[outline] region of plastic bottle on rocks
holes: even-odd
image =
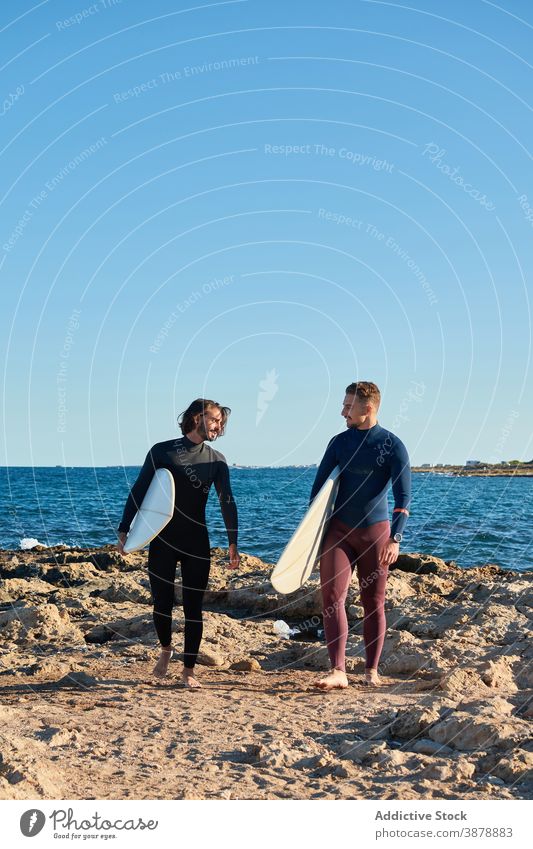
[[[298,629],[291,628],[285,621],[281,620],[277,620],[273,626],[274,633],[283,639],[288,639],[295,634],[299,633]]]

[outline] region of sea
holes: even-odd
[[[533,569],[533,477],[457,477],[428,473],[414,473],[411,513],[402,544],[402,551],[427,553],[454,562],[464,568],[491,563],[506,569],[523,571]],[[0,467],[0,548],[11,550],[29,549],[38,543],[47,546],[60,544],[91,549],[116,542],[117,527],[130,488],[137,478],[140,467]],[[305,512],[317,467],[252,468],[230,467],[230,476],[239,514],[239,549],[271,563],[275,562]],[[208,500],[207,514],[211,545],[227,547],[227,539],[213,487]]]

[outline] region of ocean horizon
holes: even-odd
[[[423,553],[454,561],[464,568],[492,563],[504,568],[524,571],[533,569],[533,533],[529,522],[533,507],[533,490],[528,478],[455,477],[418,473],[413,475],[413,497],[411,511],[401,550]],[[115,531],[131,486],[136,480],[140,466],[0,466],[0,549],[17,550],[39,544],[49,547],[58,544],[91,549],[115,543]],[[271,563],[275,563],[306,509],[317,465],[273,467],[242,467],[230,466],[232,486],[239,511],[239,549]],[[207,516],[211,546],[227,547],[227,538],[213,488],[208,499]],[[389,490],[390,511],[393,505]]]

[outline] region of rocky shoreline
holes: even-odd
[[[386,605],[388,629],[381,665],[382,687],[371,691],[360,682],[363,669],[362,623],[356,579],[349,598],[348,690],[322,694],[312,687],[315,679],[328,666],[326,647],[313,635],[320,624],[320,601],[317,575],[293,597],[277,596],[268,581],[272,566],[245,554],[239,573],[225,570],[223,549],[214,549],[199,672],[204,688],[196,693],[178,687],[179,659],[172,660],[170,677],[159,683],[150,676],[156,654],[145,551],[121,558],[112,546],[91,550],[59,546],[21,551],[0,551],[0,680],[3,730],[0,764],[0,797],[6,799],[88,799],[92,798],[309,799],[530,799],[533,788],[533,645],[530,638],[533,615],[533,574],[488,565],[467,569],[423,554],[403,554],[389,576]],[[272,625],[277,618],[299,626],[305,639],[284,640],[275,635]],[[181,649],[183,619],[177,606],[174,617],[175,645]]]

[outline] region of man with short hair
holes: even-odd
[[[347,386],[341,414],[345,418],[347,430],[332,437],[317,472],[311,493],[311,502],[334,468],[340,467],[339,487],[332,515],[321,546],[320,571],[325,634],[332,671],[315,683],[322,690],[345,688],[349,685],[345,670],[345,656],[348,628],[345,604],[353,570],[357,567],[361,599],[364,612],[363,631],[366,658],[364,682],[371,686],[379,686],[378,665],[386,630],[384,606],[385,589],[389,566],[397,560],[403,531],[409,514],[411,483],[410,463],[407,450],[399,438],[379,425],[377,418],[381,397],[378,387],[373,382],[355,382]],[[391,481],[394,499],[392,527],[388,518],[387,490]]]
[[[197,688],[201,686],[193,673],[203,632],[202,607],[210,569],[210,547],[205,511],[210,486],[215,484],[229,541],[230,568],[237,568],[240,560],[237,548],[237,511],[231,490],[228,467],[224,456],[208,444],[224,434],[230,409],[208,399],[200,398],[192,402],[178,420],[183,437],[155,444],[147,454],[144,464],[127,500],[119,527],[119,542],[117,548],[121,554],[132,519],[140,506],[157,468],[167,468],[174,478],[175,488],[174,516],[149,545],[148,570],[154,605],[154,623],[161,646],[161,655],[153,671],[155,677],[165,677],[172,654],[171,639],[172,612],[177,561],[181,562],[183,606],[185,619],[182,682],[186,687]]]

